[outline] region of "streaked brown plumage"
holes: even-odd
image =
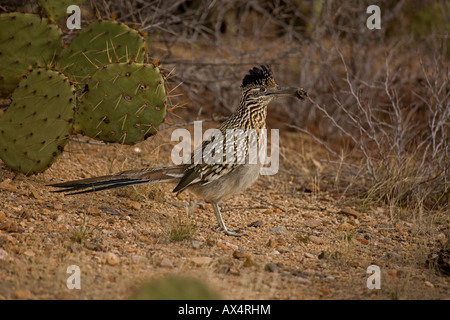
[[[69,192],[69,194],[79,194],[138,184],[156,182],[173,182],[177,184],[173,191],[179,193],[187,189],[193,192],[201,198],[212,204],[220,229],[228,235],[238,236],[243,235],[235,231],[229,230],[224,223],[217,203],[224,198],[243,191],[255,182],[259,176],[261,163],[252,164],[248,162],[248,143],[245,147],[236,150],[247,159],[245,163],[198,163],[184,164],[176,166],[159,168],[148,168],[125,171],[117,174],[53,184],[50,186],[62,188],[56,192]],[[251,129],[264,129],[268,104],[275,98],[283,96],[289,96],[301,99],[306,98],[306,92],[302,89],[290,87],[280,87],[276,84],[270,66],[253,67],[244,78],[241,86],[242,92],[239,107],[235,113],[218,127],[224,140],[218,141],[205,140],[193,153],[191,159],[194,160],[195,153],[212,147],[214,143],[224,143],[227,129],[239,129],[245,132]]]

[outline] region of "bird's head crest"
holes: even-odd
[[[257,67],[250,69],[248,74],[244,78],[242,82],[241,88],[243,89],[256,87],[260,86],[271,87],[276,86],[272,71],[269,65],[261,65],[259,68]]]

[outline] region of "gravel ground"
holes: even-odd
[[[170,134],[164,133],[136,146],[102,146],[71,141],[61,158],[46,173],[29,177],[14,174],[0,163],[0,299],[126,299],[134,296],[143,283],[174,276],[181,276],[196,279],[220,298],[239,299],[450,299],[450,277],[443,272],[438,261],[448,259],[448,252],[440,251],[448,240],[448,213],[421,214],[409,211],[404,217],[393,216],[389,207],[360,208],[356,199],[336,193],[325,178],[320,178],[320,192],[313,174],[319,167],[320,150],[298,133],[283,132],[281,136],[281,166],[279,175],[262,177],[251,189],[222,203],[224,220],[230,228],[245,227],[246,236],[236,238],[212,231],[216,223],[211,205],[204,203],[187,192],[177,197],[171,193],[172,185],[149,185],[69,197],[55,193],[46,184],[115,172],[125,169],[166,164],[171,152]],[[77,265],[81,273],[81,289],[69,289],[67,267]],[[380,289],[369,289],[367,268],[373,264],[380,268]]]

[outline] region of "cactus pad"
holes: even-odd
[[[71,5],[76,5],[80,6],[87,0],[38,0],[39,5],[43,8],[47,16],[53,21],[57,21],[67,16],[67,8]]]
[[[70,43],[69,47],[64,53],[60,63],[61,69],[68,73],[78,82],[84,82],[88,76],[104,65],[109,63],[135,61],[133,62],[143,63],[146,50],[145,41],[138,31],[130,28],[124,24],[112,21],[95,22],[84,28],[80,34]]]
[[[12,93],[18,84],[22,76],[27,73],[29,68],[40,65],[44,66],[51,63],[60,55],[62,48],[62,44],[60,31],[58,27],[54,25],[48,24],[48,20],[32,14],[15,13],[0,14],[0,96],[7,96]]]
[[[48,168],[62,152],[69,139],[71,127],[73,123],[75,104],[76,100],[74,94],[75,89],[64,75],[55,71],[40,68],[33,70],[20,81],[19,85],[12,95],[12,104],[0,118],[0,157],[6,165],[15,170],[29,175],[41,172]]]
[[[165,103],[166,97],[163,79],[158,68],[151,64],[125,63],[118,63],[105,66],[95,72],[88,84],[88,90],[81,99],[74,127],[74,132],[83,134],[95,139],[102,140],[106,142],[116,142],[124,144],[135,144],[156,133],[156,129],[163,120],[166,112]]]

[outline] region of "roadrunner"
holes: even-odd
[[[223,221],[218,204],[221,199],[243,191],[250,186],[258,179],[263,161],[249,162],[249,143],[245,143],[235,150],[235,155],[243,156],[246,161],[236,161],[232,162],[220,161],[213,163],[206,161],[197,162],[193,161],[189,164],[183,164],[175,166],[159,168],[148,168],[125,171],[112,175],[95,177],[49,185],[61,189],[56,192],[67,192],[71,195],[91,192],[145,183],[160,182],[173,182],[177,184],[173,191],[177,194],[187,189],[211,204],[219,224],[219,229],[228,235],[235,236],[241,236],[240,229],[231,230],[226,227]],[[228,130],[257,131],[266,127],[267,105],[276,98],[286,96],[304,99],[307,95],[303,88],[289,87],[280,87],[276,83],[269,65],[261,65],[250,70],[244,78],[241,86],[242,94],[237,111],[217,128],[222,135],[222,141],[206,140],[194,150],[191,156],[191,160],[195,160],[197,152],[204,152],[207,148],[211,149],[211,143],[217,147],[218,143],[225,145],[225,138]],[[260,140],[261,135],[257,134],[256,139]]]

